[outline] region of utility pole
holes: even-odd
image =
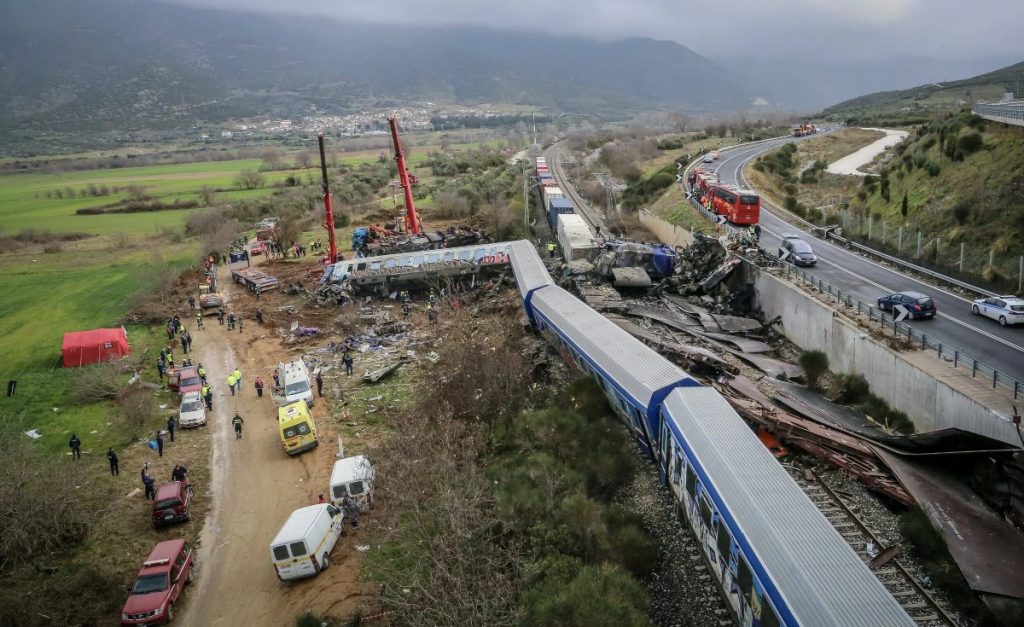
[[[527,168],[523,168],[523,183],[524,205],[524,237],[528,237],[529,227],[529,190],[527,172]]]

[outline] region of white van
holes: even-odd
[[[372,508],[374,471],[367,456],[361,455],[341,459],[335,462],[330,481],[330,494],[331,502],[340,507],[343,499],[347,495],[358,503],[361,511],[366,511]]]
[[[270,545],[270,552],[273,565],[279,578],[284,581],[314,576],[329,566],[329,556],[343,530],[343,512],[332,504],[324,503],[303,507],[294,511],[279,531]]]
[[[305,363],[301,359],[293,362],[279,364],[278,369],[281,387],[272,390],[272,397],[278,406],[283,406],[299,400],[305,400],[308,407],[313,407],[315,403],[315,398],[312,390],[310,373]]]

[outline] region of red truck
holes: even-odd
[[[202,387],[202,381],[195,367],[188,366],[179,368],[172,369],[168,375],[168,388],[183,395],[188,392],[192,391],[199,392]]]

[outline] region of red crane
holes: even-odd
[[[338,259],[338,255],[333,210],[326,163],[323,131],[318,131],[318,139],[321,163],[322,177],[323,198],[325,209],[325,222],[323,226],[328,231],[329,245],[327,256],[325,260],[327,264],[334,264]]]
[[[402,188],[403,188],[406,208],[405,229],[407,234],[420,235],[422,231],[420,220],[415,208],[410,178],[405,158],[398,135],[398,123],[397,116],[391,115],[388,119],[395,151],[395,158]]]

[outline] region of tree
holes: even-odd
[[[253,170],[244,170],[236,177],[235,182],[240,189],[247,190],[251,190],[261,188],[264,186],[264,178],[260,173]]]
[[[263,169],[268,170],[272,170],[279,169],[280,167],[281,156],[279,151],[273,148],[269,148],[261,152],[261,158],[264,163],[263,165]]]
[[[829,362],[827,355],[823,351],[813,350],[811,351],[804,351],[799,358],[799,364],[804,371],[808,387],[812,389],[817,389],[819,378],[828,370]]]
[[[296,156],[296,160],[299,166],[304,169],[309,168],[312,163],[313,157],[312,153],[309,151],[300,151]]]
[[[674,112],[670,114],[670,121],[674,129],[681,134],[685,134],[689,121],[689,117],[682,112]]]
[[[907,192],[905,192],[904,196],[901,203],[901,213],[904,218],[908,217],[908,209],[909,209]]]

